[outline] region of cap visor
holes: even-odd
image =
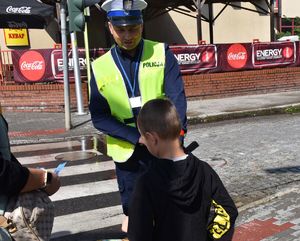
[[[123,26],[134,25],[138,25],[143,23],[143,19],[141,18],[113,18],[109,19],[111,23],[115,26]]]

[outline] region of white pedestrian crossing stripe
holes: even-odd
[[[118,188],[114,170],[115,166],[113,161],[108,159],[101,161],[103,159],[95,157],[88,160],[72,161],[68,161],[65,167],[60,174],[62,185],[58,192],[50,197],[55,206],[56,214],[51,239],[53,240],[99,240],[104,237],[88,239],[80,238],[76,239],[76,235],[92,232],[101,233],[101,229],[114,227],[116,230],[116,225],[120,225],[122,221],[122,209],[119,200]],[[56,160],[55,157],[70,152],[75,146],[77,152],[81,144],[80,140],[70,141],[53,143],[13,146],[12,151],[23,165],[27,165],[31,167],[42,167],[47,166],[49,170],[53,171],[58,164],[65,160]],[[91,152],[96,152],[100,158],[101,155],[97,150],[89,149],[85,146],[85,150]],[[97,199],[94,203],[92,199]],[[68,239],[68,235],[73,238]],[[101,207],[97,206],[99,203]]]
[[[76,146],[81,146],[81,143],[78,141],[69,141],[65,142],[61,142],[49,143],[41,144],[27,145],[13,146],[12,145],[11,150],[14,154],[14,152],[29,151],[29,150],[32,151],[42,150],[49,149],[60,148],[71,147],[69,148]]]
[[[51,200],[54,201],[62,200],[67,199],[79,197],[83,197],[91,195],[103,194],[105,193],[114,192],[118,190],[118,188],[115,180],[107,180],[103,181],[91,183],[89,183],[74,185],[66,186],[61,187],[58,192],[51,196]]]
[[[82,232],[108,227],[114,225],[120,224],[120,221],[122,217],[122,210],[120,205],[116,206],[105,208],[84,212],[62,216],[55,218],[55,221],[52,233],[52,237],[54,238],[62,232],[66,231],[66,227],[68,227],[67,231],[71,234]],[[88,228],[87,226],[88,223]]]
[[[110,170],[114,170],[115,165],[113,161],[107,161],[102,163],[96,162],[98,163],[84,164],[80,165],[80,167],[76,166],[68,166],[68,162],[66,165],[66,166],[61,173],[60,176],[68,176],[77,175],[85,173],[92,173]],[[48,170],[54,170],[54,168],[52,168]]]

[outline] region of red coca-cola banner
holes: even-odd
[[[251,69],[292,66],[300,66],[300,46],[299,41],[295,42],[282,42],[260,43],[261,42],[247,43],[219,44],[213,45],[190,45],[170,46],[179,65],[182,74],[191,74],[213,72],[218,72],[239,71]],[[40,49],[38,50],[16,50],[12,52],[12,57],[14,68],[14,78],[16,82],[50,82],[63,80],[63,62],[61,49]],[[86,78],[86,64],[85,51],[79,48],[79,63],[82,77]],[[93,49],[89,51],[91,61],[105,53],[108,49]],[[68,65],[70,79],[74,77],[73,70],[74,66],[71,49],[68,53],[69,60]]]
[[[246,67],[247,66],[247,62],[249,58],[250,54],[250,52],[248,48],[248,46],[241,44],[232,44],[231,46],[230,44],[226,50],[226,59],[228,66],[229,67],[235,69],[242,69]]]
[[[12,59],[14,67],[14,78],[16,82],[58,82],[63,80],[63,60],[62,53],[61,49],[40,49],[36,50],[32,50],[28,51],[26,50],[19,51],[16,50],[12,52]],[[86,65],[85,50],[80,48],[78,51],[79,62],[79,66],[81,71],[81,77],[84,79],[87,75],[86,71],[87,69]],[[71,82],[74,77],[74,62],[72,56],[72,51],[71,48],[68,52],[68,63],[69,75]],[[103,49],[91,49],[89,53],[91,61],[103,54],[107,50]]]
[[[33,82],[50,81],[54,79],[52,75],[48,73],[51,66],[49,65],[51,52],[47,49],[41,49],[43,50],[15,51],[12,52],[12,57],[14,73],[14,78],[16,82]]]

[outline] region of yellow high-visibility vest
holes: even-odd
[[[101,95],[105,97],[109,105],[112,115],[121,122],[125,123],[124,120],[133,118],[133,115],[129,99],[124,80],[119,70],[114,61],[110,49],[107,53],[100,57],[92,63],[92,67],[98,89]],[[142,105],[152,99],[159,98],[164,96],[164,89],[163,85],[164,81],[165,55],[165,48],[163,43],[153,42],[155,41],[144,40],[144,45],[138,72],[139,89],[140,89]],[[134,145],[126,141],[109,136],[106,137],[107,144],[107,154],[112,157],[115,162],[125,162],[132,154],[134,149]],[[129,125],[131,126],[135,126],[135,122]]]

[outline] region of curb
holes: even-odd
[[[299,188],[293,187],[291,188],[287,188],[276,193],[265,197],[247,204],[244,205],[238,208],[238,211],[241,212],[245,211],[249,209],[257,206],[264,203],[269,202],[274,199],[278,198],[293,192],[298,192],[299,194]]]
[[[12,146],[17,145],[37,144],[49,143],[54,142],[61,142],[72,139],[78,139],[86,137],[88,137],[96,135],[101,134],[101,133],[90,132],[89,134],[81,134],[77,135],[75,134],[71,136],[40,136],[39,138],[31,139],[11,139],[10,137],[10,142]]]
[[[277,106],[276,107],[260,108],[252,110],[238,111],[227,113],[221,113],[209,115],[204,115],[192,116],[188,117],[188,124],[193,125],[203,123],[208,123],[226,120],[238,119],[243,118],[259,116],[265,116],[279,114],[289,114],[300,113],[300,103],[296,103],[296,104]]]

